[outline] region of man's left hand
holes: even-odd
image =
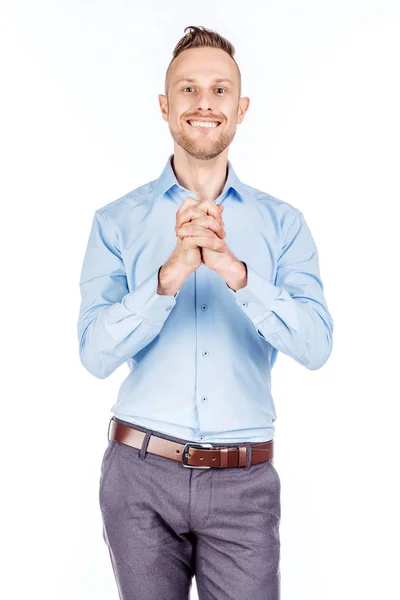
[[[184,223],[177,229],[176,234],[181,237],[189,236],[195,238],[197,243],[200,247],[200,251],[202,255],[202,262],[211,269],[218,273],[226,282],[229,287],[235,291],[247,285],[247,264],[240,260],[231,252],[224,239],[227,233],[223,230],[221,233],[222,237],[208,227],[204,225],[204,218],[198,217],[188,222]],[[216,205],[221,214],[224,207],[221,205]],[[222,217],[220,218],[223,226]]]
[[[223,230],[222,237],[206,226],[199,224],[202,218],[200,217],[183,224],[177,231],[177,235],[181,238],[190,236],[196,239],[196,243],[201,247],[202,261],[206,266],[215,271],[225,269],[233,262],[237,262],[237,259],[230,250],[224,239],[227,233]],[[222,213],[223,205],[217,205],[218,210]]]

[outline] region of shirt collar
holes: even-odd
[[[165,166],[160,176],[157,180],[153,191],[155,200],[172,188],[175,184],[179,188],[183,188],[179,184],[177,180],[171,164],[171,160],[174,154],[171,154],[168,158]],[[247,192],[246,191],[244,185],[237,176],[233,168],[231,163],[228,158],[227,165],[228,163],[228,175],[223,189],[220,196],[222,196],[232,187],[237,193],[240,200],[245,201]]]

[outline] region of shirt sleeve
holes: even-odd
[[[157,294],[158,284],[158,273],[161,265],[145,280],[133,290],[129,292],[124,264],[117,242],[116,236],[104,211],[97,210],[94,216],[81,271],[80,284],[81,302],[77,326],[78,334],[80,359],[85,368],[96,377],[102,379],[107,377],[154,339],[159,333],[175,304],[180,290],[174,295],[161,295]]]
[[[320,274],[318,252],[310,230],[301,211],[296,209],[286,236],[286,242],[279,256],[275,281],[274,285],[260,275],[248,262],[244,263],[247,268],[247,286],[235,291],[228,287],[237,303],[253,322],[258,334],[271,344],[276,349],[293,358],[300,364],[311,370],[315,370],[323,366],[331,354],[333,342],[332,336],[334,326],[324,295],[324,289]]]

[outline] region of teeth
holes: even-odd
[[[218,122],[203,122],[193,121],[189,121],[189,124],[194,127],[216,127],[218,126]]]

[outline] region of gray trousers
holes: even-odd
[[[183,466],[180,462],[145,451],[151,434],[180,443],[188,441],[135,425],[137,429],[146,432],[141,450],[110,439],[102,461],[99,489],[99,501],[103,523],[103,538],[109,550],[113,570],[121,600],[189,600],[192,580],[195,575],[199,600],[280,600],[280,479],[272,460],[250,466],[248,449],[246,467],[198,469]],[[132,426],[114,415],[113,420]],[[229,443],[223,445],[234,446],[238,444]]]

